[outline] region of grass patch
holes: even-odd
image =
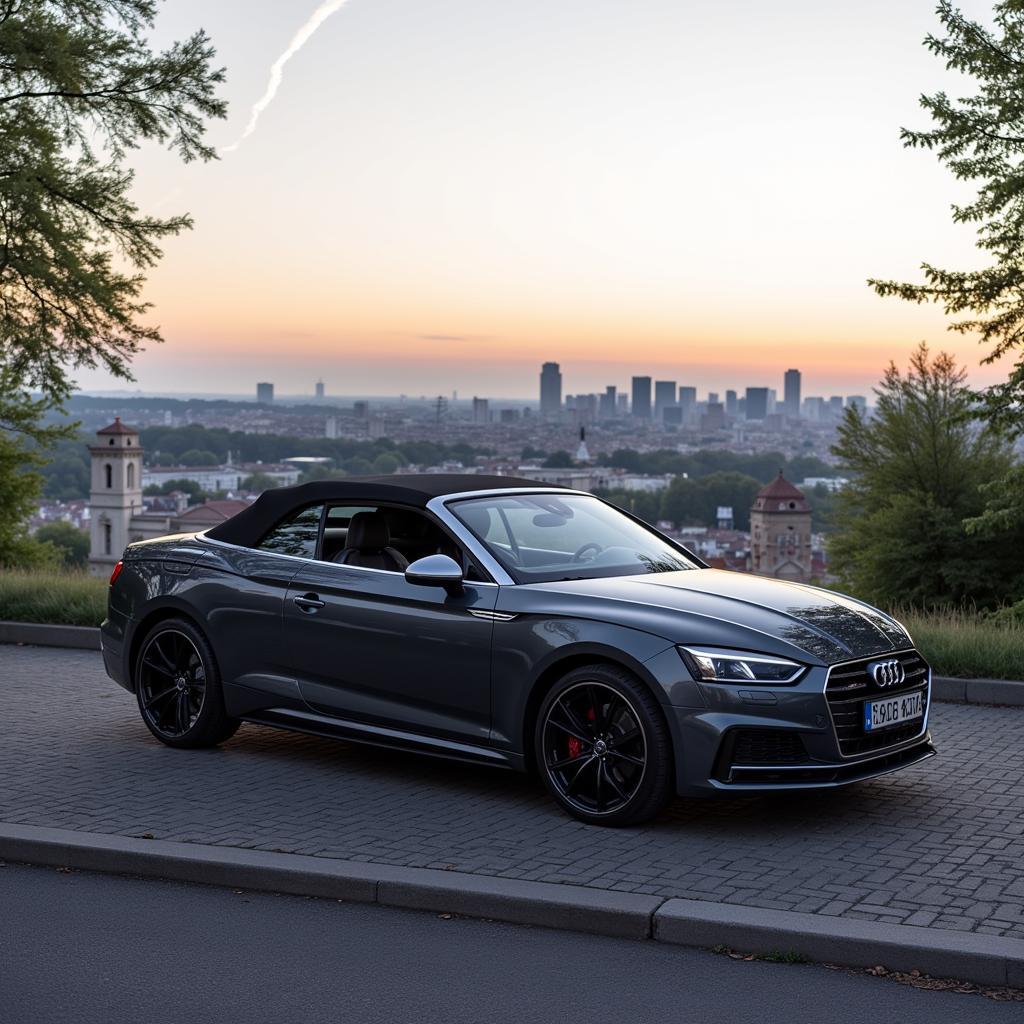
[[[85,573],[54,570],[2,570],[0,574],[0,620],[97,627],[106,615],[107,578],[89,576]]]
[[[1012,620],[994,621],[973,611],[952,609],[938,612],[926,613],[910,611],[896,612],[897,618],[907,626],[918,650],[929,661],[936,675],[972,678],[1024,679],[1024,623]]]

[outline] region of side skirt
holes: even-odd
[[[523,755],[355,721],[321,715],[314,712],[281,708],[250,712],[242,716],[242,720],[257,724],[315,735],[446,759],[507,769],[520,772],[524,771]]]

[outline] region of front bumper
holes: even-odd
[[[866,659],[829,667],[813,667],[792,687],[769,687],[699,682],[694,689],[666,686],[670,694],[690,692],[689,707],[667,706],[676,752],[677,791],[683,796],[804,789],[834,788],[887,774],[935,756],[928,725],[931,694],[931,670],[914,650],[889,655],[901,659],[914,673],[902,687],[878,692],[870,681],[851,686]],[[903,728],[863,733],[859,715],[850,715],[851,708],[863,709],[863,701],[917,691],[922,691],[924,717]]]

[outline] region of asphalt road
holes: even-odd
[[[998,1003],[981,996],[917,990],[887,980],[811,966],[735,961],[720,955],[635,942],[317,900],[20,866],[0,866],[0,1020],[5,1024],[206,1022],[260,1024],[275,1022],[403,1022],[456,1024],[486,1022],[717,1022],[764,1024],[828,1021],[832,1024],[890,1020],[906,1024],[1020,1022],[1020,1003]]]

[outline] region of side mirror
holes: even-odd
[[[405,579],[410,584],[424,586],[442,587],[450,594],[460,594],[463,590],[463,571],[457,562],[446,554],[432,554],[419,559],[409,565],[405,571]]]

